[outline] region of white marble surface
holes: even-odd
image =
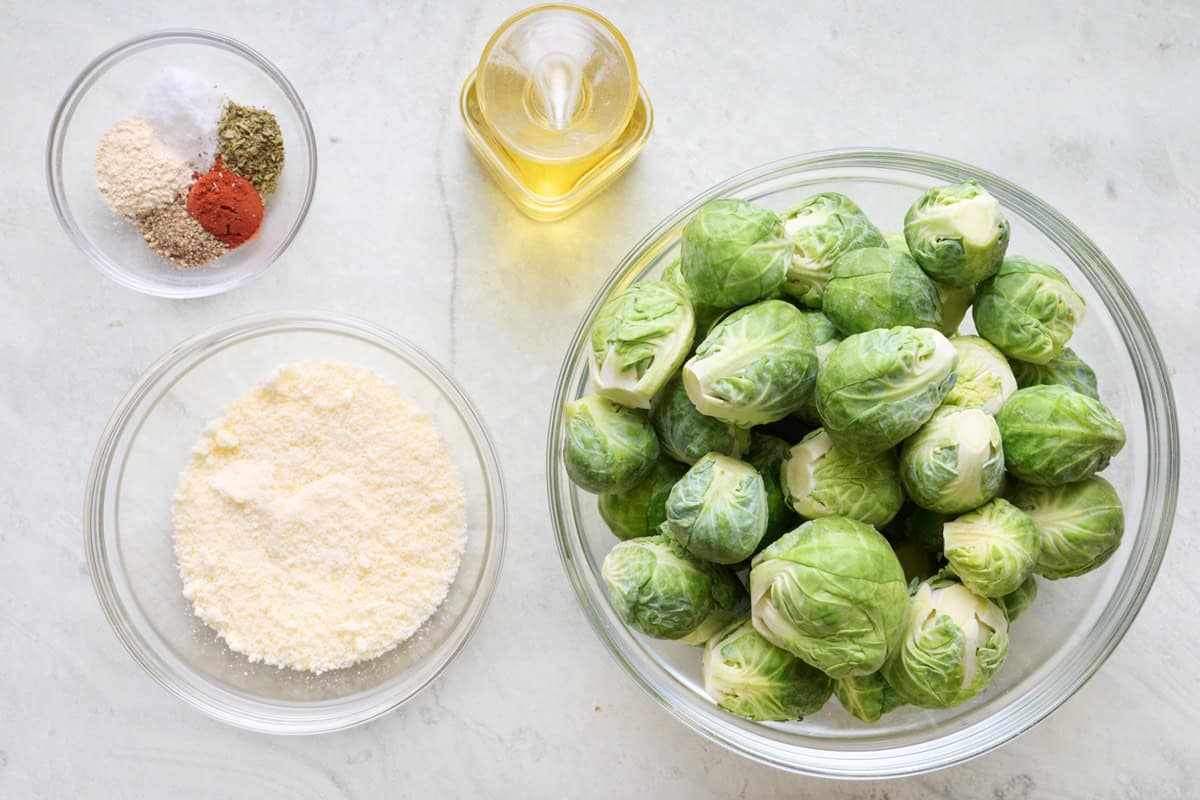
[[[630,38],[658,114],[654,137],[633,171],[582,213],[554,226],[527,221],[490,185],[466,148],[455,105],[458,89],[488,35],[518,2],[126,3],[7,3],[3,4],[0,232],[0,441],[0,797],[243,797],[717,796],[815,798],[1193,798],[1200,792],[1200,663],[1196,472],[1200,442],[1195,324],[1200,295],[1194,242],[1200,213],[1200,104],[1200,13],[1194,3],[953,3],[955,10],[897,11],[862,3],[601,3]],[[1064,708],[1018,741],[958,769],[885,784],[847,784],[798,778],[747,762],[687,732],[626,678],[589,629],[561,570],[546,511],[543,469],[544,421],[566,341],[599,281],[648,227],[691,195],[737,171],[788,154],[855,143],[910,147],[975,162],[1033,190],[1083,226],[1119,266],[1154,324],[1174,375],[1183,439],[1184,492],[1167,560],[1141,616],[1108,664]],[[110,410],[142,369],[177,340],[241,314],[297,306],[364,315],[412,337],[449,365],[478,403],[501,451],[510,493],[511,537],[506,568],[486,622],[464,654],[431,689],[397,713],[355,730],[317,738],[268,738],[223,727],[176,701],[142,674],[111,634],[93,596],[82,553],[80,509],[88,458]],[[316,202],[298,239],[268,276],[230,295],[185,303],[142,297],[107,282],[72,248],[50,212],[43,175],[44,134],[60,94],[87,58],[135,32],[182,24],[224,31],[249,41],[288,73],[306,101],[318,134],[321,164]]]

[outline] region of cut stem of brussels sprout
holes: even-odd
[[[768,522],[768,504],[764,480],[754,468],[747,463],[711,452],[697,462],[671,490],[666,507],[667,517],[662,529],[695,556],[719,564],[736,564],[751,556],[764,536]]]
[[[889,451],[871,456],[860,456],[849,454],[836,447],[827,433],[821,428],[809,434],[792,449],[781,471],[781,480],[788,503],[800,516],[810,519],[837,516],[845,516],[877,527],[889,523],[902,506],[904,499],[894,453]]]
[[[660,450],[657,438],[645,412],[625,407],[598,396],[592,395],[568,404],[564,407],[565,430],[564,461],[569,477],[581,488],[594,493],[625,491],[631,489],[650,473],[659,455]]]
[[[679,368],[691,347],[695,330],[695,317],[689,299],[672,284],[661,280],[634,284],[609,300],[598,313],[590,334],[589,362],[592,378],[600,395],[623,405],[648,410],[651,400]]]

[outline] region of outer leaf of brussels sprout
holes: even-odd
[[[662,529],[697,557],[719,564],[736,564],[752,554],[764,535],[768,520],[768,509],[765,485],[762,476],[749,464],[719,454],[711,453],[699,460],[671,490],[666,506],[667,518]]]
[[[708,565],[693,557],[668,537],[654,536],[620,542],[610,551],[602,566],[602,574],[617,614],[627,624],[652,638],[678,639],[691,633],[705,621],[714,608],[712,573]]]
[[[768,515],[768,522],[766,531],[758,546],[758,550],[774,541],[798,522],[785,500],[780,481],[781,468],[789,456],[791,449],[783,439],[754,431],[751,435],[751,445],[745,456],[745,461],[755,468],[763,478],[767,495]]]
[[[694,299],[704,305],[722,308],[730,308],[752,303],[775,292],[783,283],[792,246],[784,231],[783,223],[775,213],[741,199],[719,199],[710,202],[700,209],[684,228],[681,245],[682,273]]]
[[[847,517],[878,527],[889,523],[903,505],[904,495],[899,478],[895,453],[889,450],[870,456],[853,455],[837,447],[823,429],[816,429],[792,449],[781,471],[781,480],[788,503],[801,516],[810,519],[838,516]]]
[[[649,408],[651,400],[678,369],[691,348],[695,327],[695,319],[690,301],[676,286],[664,281],[649,281],[634,284],[616,295],[602,306],[590,331],[589,366],[598,394],[621,404],[637,408]]]
[[[878,328],[889,328],[902,325],[941,328],[943,323],[942,306],[935,285],[907,254],[884,247],[856,249],[840,257],[834,265],[824,294],[822,310],[842,334],[848,335]]]
[[[824,427],[836,445],[854,454],[867,455],[890,449],[917,431],[932,415],[954,384],[956,375],[957,353],[949,341],[934,329],[898,327],[868,331],[848,337],[833,350],[819,372],[817,384],[817,408]]]
[[[1002,435],[1007,468],[1014,476],[1027,483],[1054,486],[1081,480],[1104,469],[1125,444],[1125,430],[1119,420],[1099,401],[1060,385],[1037,385],[1017,391],[1007,400],[996,418]]]
[[[564,408],[565,428],[564,463],[569,476],[581,488],[594,493],[627,491],[639,483],[652,469],[659,454],[659,444],[645,412],[625,407],[593,394],[568,404]]]
[[[1000,432],[994,418],[981,409],[942,406],[918,432],[904,442],[900,452],[900,477],[907,495],[918,505],[944,514],[958,514],[975,508],[998,495],[1003,481],[1005,465]]]
[[[686,468],[675,461],[660,457],[648,475],[634,487],[626,491],[601,494],[598,499],[598,510],[614,535],[623,540],[650,536],[658,533],[659,527],[666,517],[665,504],[671,488],[686,473]]]
[[[833,265],[842,254],[859,248],[884,246],[883,237],[862,211],[847,196],[837,193],[823,193],[810,197],[784,214],[784,227],[794,246],[782,291],[809,307],[818,308],[822,306],[822,297]]]
[[[750,434],[748,430],[700,413],[689,398],[681,379],[676,378],[669,382],[657,399],[650,417],[662,447],[673,459],[688,464],[693,464],[710,451],[740,458],[750,446]]]
[[[1036,599],[1038,589],[1036,579],[1031,575],[1018,589],[1002,597],[995,601],[1005,612],[1010,626],[1031,606]]]
[[[903,570],[886,539],[871,527],[851,519],[834,517],[810,521],[782,537],[754,558],[749,576],[753,625],[768,641],[792,653],[836,679],[873,673],[880,667],[897,638],[902,625],[907,596]]]
[[[1002,212],[999,204],[978,182],[966,181],[928,190],[910,208],[905,218],[905,239],[911,254],[924,271],[936,281],[954,287],[969,286],[991,277],[998,270],[1006,252],[1009,238],[1009,225]]]
[[[883,235],[885,247],[902,252],[911,256],[911,252],[908,247],[906,240],[902,232],[890,232]]]
[[[1076,355],[1070,347],[1064,347],[1062,351],[1047,363],[1037,364],[1014,360],[1011,365],[1018,387],[1025,388],[1036,385],[1062,385],[1096,400],[1100,399],[1096,375],[1090,366]]]
[[[1041,546],[1035,572],[1053,580],[1085,574],[1105,563],[1120,546],[1124,528],[1124,512],[1119,498],[1112,485],[1097,475],[1083,480],[1054,487],[1019,484],[1011,494],[1010,501],[1032,518],[1040,534]]]
[[[973,307],[973,316],[978,333],[1012,359],[1042,364],[1050,362],[1060,353],[1084,315],[1085,306],[1083,298],[1073,289],[1064,275],[1053,267],[1018,256],[1013,256],[1006,259],[996,275],[978,286]]]
[[[1017,389],[1017,383],[1009,363],[1002,353],[983,338],[975,336],[957,336],[950,339],[958,354],[957,377],[955,384],[942,403],[946,406],[954,406],[966,408],[979,408],[992,415],[997,414],[1005,402]]]
[[[1003,663],[1008,651],[1008,622],[1003,610],[994,603],[953,581],[936,578],[919,585],[909,603],[906,625],[899,645],[882,669],[885,679],[902,701],[925,708],[948,708],[971,698],[988,685]]]
[[[830,320],[819,310],[803,312],[805,320],[808,325],[818,364],[818,375],[821,367],[830,353],[834,350],[841,340],[836,328]],[[800,409],[796,412],[796,416],[806,422],[819,425],[819,418],[816,408],[816,394],[814,385],[814,390]]]
[[[877,672],[869,675],[844,678],[834,682],[834,693],[845,710],[859,720],[870,723],[876,722],[885,714],[904,704],[884,679],[881,673]]]
[[[985,597],[998,598],[1017,590],[1034,571],[1040,549],[1039,533],[1034,521],[1018,508],[1002,498],[996,498],[985,505],[946,523],[943,528],[944,552],[950,568],[962,583],[974,592]]]
[[[817,359],[804,315],[789,303],[779,300],[767,300],[735,311],[718,323],[684,365],[683,379],[689,398],[701,413],[744,427],[769,423],[782,419],[800,408],[812,392],[817,370]]]
[[[709,573],[712,580],[713,607],[709,614],[701,624],[690,633],[679,639],[680,643],[693,646],[704,646],[711,638],[729,625],[733,620],[744,618],[749,614],[749,602],[747,590],[731,569],[724,566],[704,562],[703,566]]]
[[[824,674],[786,651],[772,645],[756,631],[748,618],[742,617],[708,641],[702,661],[702,676],[706,690],[720,707],[741,717],[755,721],[785,721],[796,720],[819,710],[828,699],[832,691],[832,681]]]

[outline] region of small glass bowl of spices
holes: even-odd
[[[106,51],[88,65],[65,93],[53,121],[47,147],[47,178],[54,208],[70,238],[103,274],[123,285],[150,295],[185,298],[213,295],[235,288],[264,272],[294,239],[310,207],[316,178],[316,146],[309,117],[293,86],[273,64],[245,45],[221,34],[190,30],[167,30],[138,37]]]

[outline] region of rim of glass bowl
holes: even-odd
[[[453,377],[417,345],[390,330],[361,319],[342,315],[306,312],[278,312],[234,320],[177,344],[147,369],[118,404],[102,433],[90,467],[84,503],[84,545],[92,582],[103,613],[126,650],[153,679],[177,697],[219,721],[250,730],[275,734],[309,734],[329,732],[361,724],[396,709],[431,683],[458,656],[480,624],[496,586],[506,544],[507,516],[503,480],[493,443],[477,411]],[[217,686],[188,668],[169,648],[149,641],[142,628],[149,627],[129,597],[129,575],[111,563],[112,532],[107,526],[106,508],[121,479],[123,457],[147,413],[176,382],[199,363],[233,345],[264,336],[299,331],[347,336],[384,350],[421,372],[446,398],[468,431],[485,476],[488,507],[487,544],[478,585],[453,633],[430,658],[436,662],[434,668],[416,684],[398,694],[378,693],[374,690],[320,702],[263,701],[249,695]]]
[[[57,218],[71,240],[100,272],[120,285],[148,295],[175,298],[194,298],[216,295],[239,287],[265,273],[293,241],[308,214],[314,194],[317,174],[317,152],[316,139],[307,110],[293,85],[277,67],[256,50],[227,35],[198,29],[179,28],[154,31],[123,41],[103,52],[87,65],[67,89],[55,112],[47,139],[45,172],[51,200]],[[265,256],[260,268],[253,272],[234,277],[225,282],[206,286],[166,286],[132,277],[94,246],[77,224],[68,204],[62,173],[62,155],[66,133],[78,105],[97,80],[112,66],[131,55],[147,49],[178,43],[202,44],[220,48],[242,56],[269,76],[290,101],[300,121],[307,147],[309,175],[300,209],[289,230],[277,246]]]
[[[1169,538],[1178,486],[1178,428],[1172,392],[1163,358],[1143,312],[1119,274],[1091,239],[1044,201],[999,176],[958,161],[919,152],[874,148],[826,150],[779,160],[741,173],[698,195],[665,218],[633,247],[595,295],[566,353],[556,389],[546,456],[550,508],[562,563],[595,632],[628,674],[672,715],[698,733],[746,757],[785,770],[822,777],[872,779],[925,773],[957,764],[997,748],[1040,722],[1074,694],[1106,660],[1131,624],[1144,601],[1160,565]],[[985,184],[1010,212],[1021,216],[1061,248],[1085,275],[1106,303],[1134,364],[1147,420],[1148,474],[1143,512],[1134,536],[1125,537],[1133,551],[1127,567],[1096,624],[1096,632],[1071,654],[1061,669],[1008,706],[990,716],[925,743],[870,750],[828,750],[784,744],[758,736],[733,722],[706,717],[691,705],[696,701],[667,670],[645,658],[637,641],[614,614],[603,589],[588,565],[587,551],[561,459],[563,405],[584,387],[571,379],[582,356],[587,329],[603,301],[613,292],[641,279],[654,260],[677,239],[684,223],[701,205],[719,196],[744,194],[762,182],[820,171],[843,168],[892,170],[952,181],[975,179]]]

